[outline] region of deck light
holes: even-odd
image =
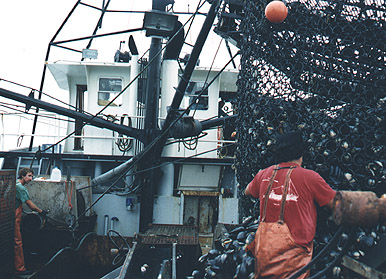
[[[151,37],[162,37],[160,38],[169,37],[173,33],[174,27],[177,20],[177,16],[170,13],[154,10],[152,10],[145,13],[143,24],[143,27],[146,31],[146,36]]]

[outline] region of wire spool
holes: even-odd
[[[21,224],[21,228],[23,231],[30,232],[39,232],[45,225],[45,220],[42,216],[35,212],[31,212],[27,213],[23,216]]]
[[[133,144],[133,140],[121,134],[119,134],[117,141],[116,139],[116,144],[118,148],[121,152],[126,152],[130,150]],[[126,114],[125,114],[121,116],[120,123],[121,125],[125,125],[129,127],[133,126],[132,125],[132,119]],[[125,123],[125,119],[127,119],[127,123]]]

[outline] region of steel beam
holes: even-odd
[[[118,132],[118,133],[133,137],[141,141],[144,141],[144,132],[139,129],[129,127],[111,122],[95,116],[89,115],[79,112],[68,109],[42,101],[38,99],[33,98],[17,93],[1,88],[0,89],[0,96],[20,102],[25,104],[39,108],[78,120],[100,128],[106,128]]]

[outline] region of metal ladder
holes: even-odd
[[[35,175],[40,175],[41,173],[42,163],[42,159],[37,159],[35,158],[31,167],[31,164],[33,157],[19,157],[18,159],[17,170],[17,174],[18,174],[20,169],[23,168],[30,168],[33,170]]]

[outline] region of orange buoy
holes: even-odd
[[[285,4],[281,1],[277,0],[273,0],[275,1],[272,1],[266,6],[265,11],[265,15],[268,20],[273,23],[280,23],[284,21],[288,14],[288,9]]]

